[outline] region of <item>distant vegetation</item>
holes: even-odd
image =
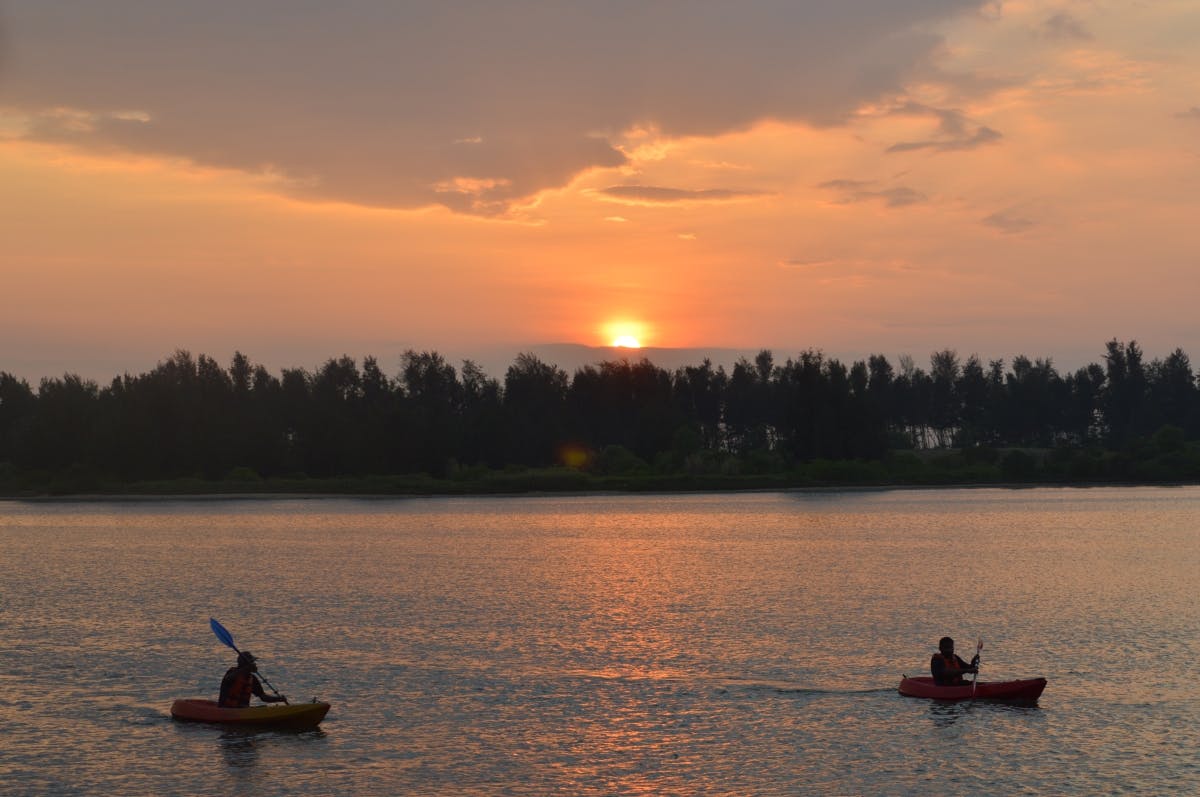
[[[520,355],[499,381],[468,361],[458,370],[434,352],[406,352],[394,377],[374,359],[333,358],[315,371],[286,369],[277,377],[238,352],[227,369],[208,356],[178,352],[146,374],[118,377],[105,387],[72,375],[44,380],[36,387],[0,371],[0,494],[295,492],[446,493],[613,489],[677,490],[804,486],[1025,483],[1200,482],[1200,385],[1183,350],[1147,363],[1137,343],[1107,342],[1104,360],[1063,376],[1048,359],[985,362],[947,350],[932,354],[928,371],[903,356],[896,367],[881,355],[847,365],[811,349],[779,364],[768,350],[727,371],[706,361],[671,373],[645,360],[605,362],[568,373],[531,355]]]

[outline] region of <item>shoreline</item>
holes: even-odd
[[[258,492],[134,493],[85,493],[60,495],[46,494],[24,495],[0,494],[0,502],[49,503],[125,503],[312,500],[321,501],[345,499],[356,500],[400,500],[442,498],[506,498],[510,499],[560,497],[617,496],[669,496],[695,494],[781,493],[811,494],[828,493],[877,493],[902,491],[973,490],[992,489],[1008,491],[1047,489],[1159,488],[1172,489],[1200,486],[1192,482],[1055,482],[1033,483],[1018,482],[872,485],[825,485],[734,487],[708,487],[692,489],[623,489],[601,488],[593,490],[464,491],[326,492]]]

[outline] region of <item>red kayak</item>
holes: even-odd
[[[970,684],[959,686],[940,686],[935,684],[932,677],[904,677],[900,683],[898,692],[903,696],[951,701],[969,699],[1012,700],[1036,701],[1042,693],[1047,683],[1046,679],[1042,678],[997,682],[980,682],[974,687]]]
[[[320,723],[330,708],[330,704],[316,701],[311,703],[259,705],[243,708],[222,708],[215,701],[199,699],[180,699],[173,702],[171,716],[178,720],[221,724],[246,728],[284,728],[294,730],[314,728]]]

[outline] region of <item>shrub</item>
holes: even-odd
[[[1037,476],[1038,462],[1029,452],[1018,449],[1013,449],[1002,456],[1000,463],[1000,470],[1004,478],[1016,481],[1031,481]]]

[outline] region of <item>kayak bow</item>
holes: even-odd
[[[178,699],[171,706],[171,716],[175,719],[185,721],[213,723],[238,727],[255,728],[283,728],[297,730],[315,728],[325,716],[330,707],[329,703],[317,702],[283,705],[276,704],[238,708],[221,708],[215,701],[200,699]]]
[[[940,686],[935,684],[932,677],[904,677],[900,683],[898,691],[902,696],[951,701],[969,699],[973,696],[977,699],[1036,701],[1042,693],[1047,683],[1046,678],[1038,678],[998,682],[980,682],[976,685],[968,684],[957,686]]]

